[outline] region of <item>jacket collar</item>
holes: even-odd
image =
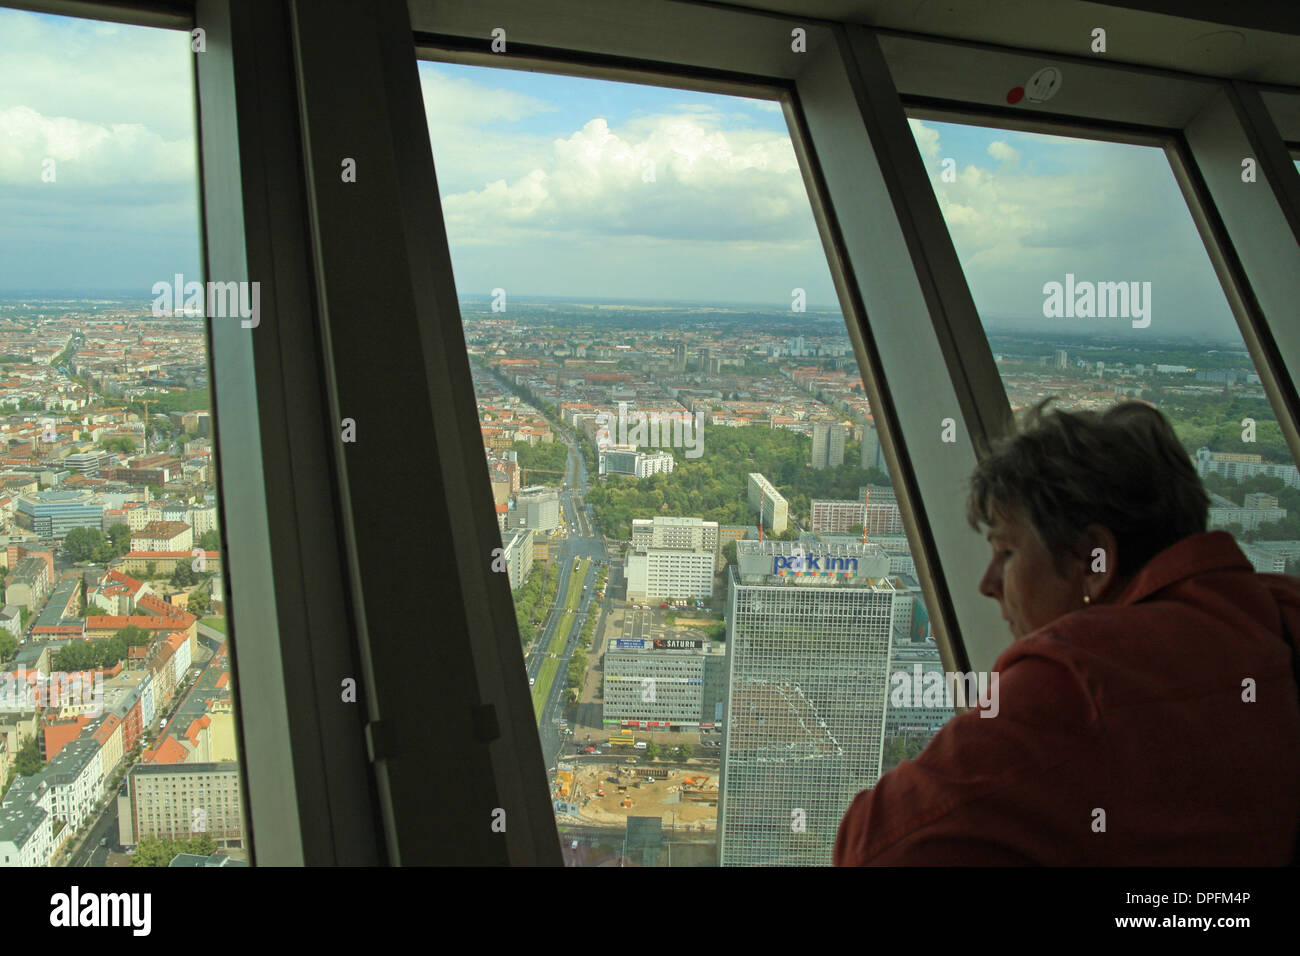
[[[1207,572],[1224,570],[1253,571],[1253,566],[1241,551],[1233,537],[1225,531],[1212,531],[1188,536],[1152,557],[1109,603],[1121,605],[1135,604],[1178,582]]]

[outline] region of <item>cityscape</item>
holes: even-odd
[[[502,544],[497,570],[508,575],[565,861],[572,865],[825,865],[845,806],[898,761],[914,757],[954,712],[951,695],[891,695],[891,686],[945,678],[880,436],[842,317],[833,311],[795,314],[743,305],[517,300],[507,315],[482,296],[461,301],[484,453]],[[0,519],[6,558],[0,628],[0,773],[0,859],[7,865],[246,865],[204,320],[153,315],[147,301],[108,298],[0,300]],[[1233,532],[1257,570],[1295,572],[1300,554],[1300,483],[1247,352],[1224,343],[1083,339],[990,329],[990,344],[1014,409],[1057,394],[1065,408],[1098,409],[1128,398],[1152,403],[1168,415],[1212,497],[1209,525]]]

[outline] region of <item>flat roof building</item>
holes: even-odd
[[[889,557],[876,544],[827,544],[808,534],[799,541],[738,541],[737,564],[730,567],[727,618],[728,685],[719,815],[719,860],[721,865],[828,865],[838,824],[856,792],[875,784],[881,768],[890,645],[896,619],[911,591],[889,576]]]

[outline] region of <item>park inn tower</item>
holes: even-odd
[[[720,865],[829,865],[838,823],[856,793],[874,785],[880,774],[891,638],[897,618],[909,613],[914,592],[889,575],[889,558],[879,546],[857,542],[828,544],[809,534],[798,541],[737,541],[737,563],[728,569],[727,642],[728,693],[719,807],[718,848]]]

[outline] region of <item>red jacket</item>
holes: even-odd
[[[915,760],[905,761],[855,798],[840,825],[834,856],[835,865],[1283,865],[1291,860],[1300,823],[1300,708],[1288,645],[1281,639],[1280,608],[1295,640],[1300,634],[1300,580],[1255,572],[1229,534],[1218,531],[1189,536],[1152,558],[1114,601],[1077,610],[1013,643],[997,660],[1000,712],[990,719],[972,711],[953,717]],[[1254,702],[1243,702],[1247,680],[1254,681]]]

